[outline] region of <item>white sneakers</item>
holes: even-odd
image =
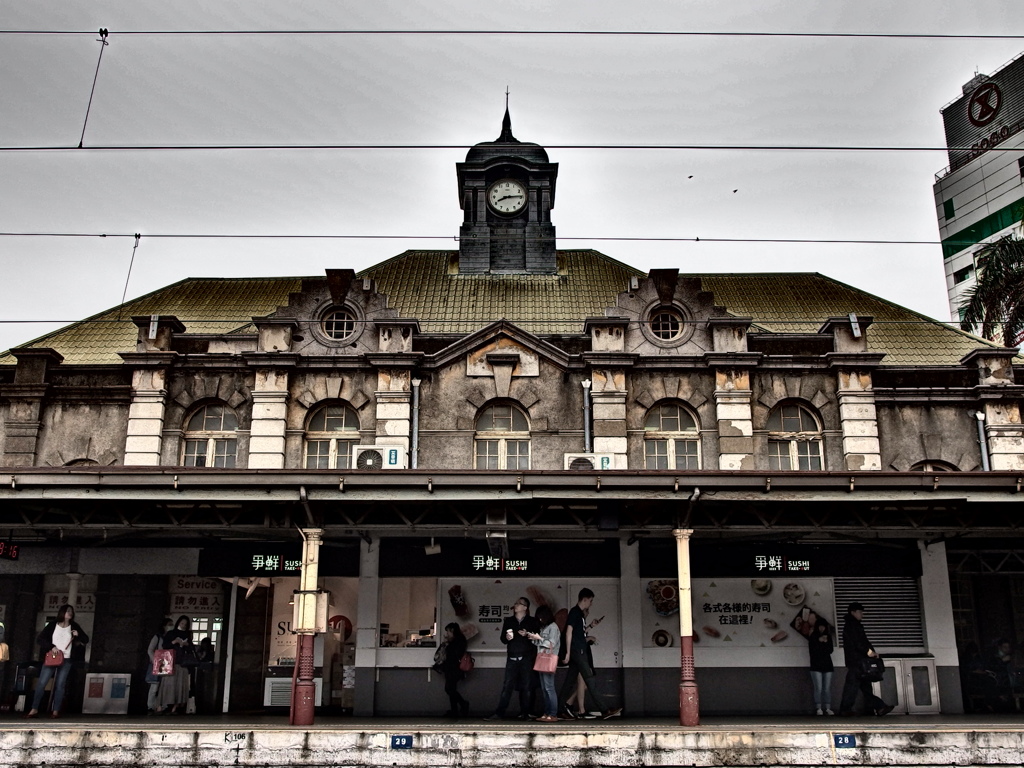
[[[825,709],[824,711],[820,708],[818,708],[815,713],[816,715],[821,716],[823,715],[834,716],[835,713],[830,709]]]

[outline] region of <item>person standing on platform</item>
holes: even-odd
[[[888,705],[880,698],[874,695],[871,682],[863,676],[863,665],[866,659],[873,658],[878,655],[869,641],[862,623],[864,608],[860,602],[852,602],[848,607],[848,612],[844,620],[843,635],[844,654],[847,671],[840,704],[840,716],[854,716],[853,707],[859,690],[863,694],[867,711],[878,716],[884,716],[894,709],[894,705]]]
[[[152,667],[156,650],[161,648],[163,636],[169,631],[173,624],[171,618],[165,618],[160,627],[151,638],[147,650],[149,664],[145,678],[149,686],[147,702],[147,709],[150,714],[155,713],[158,707],[158,699],[161,677],[154,674]]]
[[[513,615],[504,619],[500,637],[502,643],[506,645],[507,654],[504,679],[501,693],[496,710],[486,720],[498,720],[504,718],[514,690],[518,688],[520,708],[518,718],[524,720],[530,718],[536,686],[533,666],[536,656],[536,647],[529,638],[528,634],[536,634],[540,629],[540,625],[536,618],[529,615],[530,600],[525,597],[519,597],[513,606]]]
[[[175,650],[174,673],[162,677],[158,697],[159,713],[180,714],[186,711],[191,685],[191,675],[183,662],[190,655],[194,657],[194,649],[189,616],[181,615],[175,623],[174,628],[165,633],[161,644],[163,649]]]
[[[567,674],[560,692],[560,713],[573,718],[584,717],[585,703],[577,698],[578,713],[573,713],[568,707],[567,701],[573,694],[576,688],[578,674],[583,677],[584,683],[596,702],[602,706],[602,718],[606,719],[621,715],[621,708],[604,709],[605,699],[597,689],[594,670],[587,657],[588,645],[586,633],[585,615],[594,601],[594,594],[589,588],[584,588],[579,591],[577,604],[569,611],[566,624],[566,638],[563,650],[563,660],[567,665]]]
[[[540,626],[540,631],[526,634],[537,646],[538,654],[548,654],[554,657],[556,662],[560,652],[560,632],[550,608],[546,605],[542,605],[537,608],[536,618]],[[558,701],[555,686],[555,671],[549,673],[543,672],[538,673],[545,704],[544,713],[538,720],[542,722],[558,722]]]
[[[808,638],[808,644],[810,664],[810,674],[812,681],[813,693],[816,709],[816,715],[834,715],[831,705],[831,689],[834,667],[831,656],[833,648],[829,624],[819,618]]]
[[[469,703],[458,691],[458,682],[465,676],[460,666],[460,662],[467,649],[467,640],[460,627],[457,623],[451,622],[444,627],[444,639],[442,645],[444,649],[443,660],[440,661],[440,667],[445,679],[445,693],[449,696],[450,708],[444,716],[457,720],[461,717],[466,717],[469,710]]]
[[[53,718],[59,717],[72,664],[72,646],[85,646],[89,640],[88,636],[74,620],[75,612],[71,605],[65,604],[58,609],[56,620],[48,622],[37,638],[37,644],[42,651],[44,657],[52,651],[60,651],[62,658],[60,664],[49,666],[44,664],[41,668],[28,718],[37,717],[47,682],[54,677],[51,704],[51,713]]]

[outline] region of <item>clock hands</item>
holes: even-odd
[[[507,199],[521,198],[525,197],[521,194],[516,195],[505,195],[497,200],[496,203],[499,203]]]

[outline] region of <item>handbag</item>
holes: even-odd
[[[552,674],[556,672],[558,664],[558,655],[553,653],[543,652],[537,654],[533,667],[534,670],[541,673]]]
[[[175,668],[175,652],[171,649],[159,649],[154,652],[153,664],[151,670],[154,675],[159,676],[166,676],[174,674]]]
[[[44,658],[44,666],[61,666],[64,661],[64,653],[60,649],[53,648],[47,652]]]
[[[860,677],[870,682],[880,682],[884,677],[884,664],[882,658],[877,655],[873,657],[865,657],[859,662],[860,666]]]
[[[474,670],[475,662],[473,656],[467,652],[460,658],[459,665],[459,669],[463,672],[468,672]]]

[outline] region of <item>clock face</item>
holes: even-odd
[[[496,182],[490,187],[487,193],[488,203],[495,212],[502,214],[514,214],[526,207],[527,195],[525,187],[519,182],[513,179],[505,179]]]

